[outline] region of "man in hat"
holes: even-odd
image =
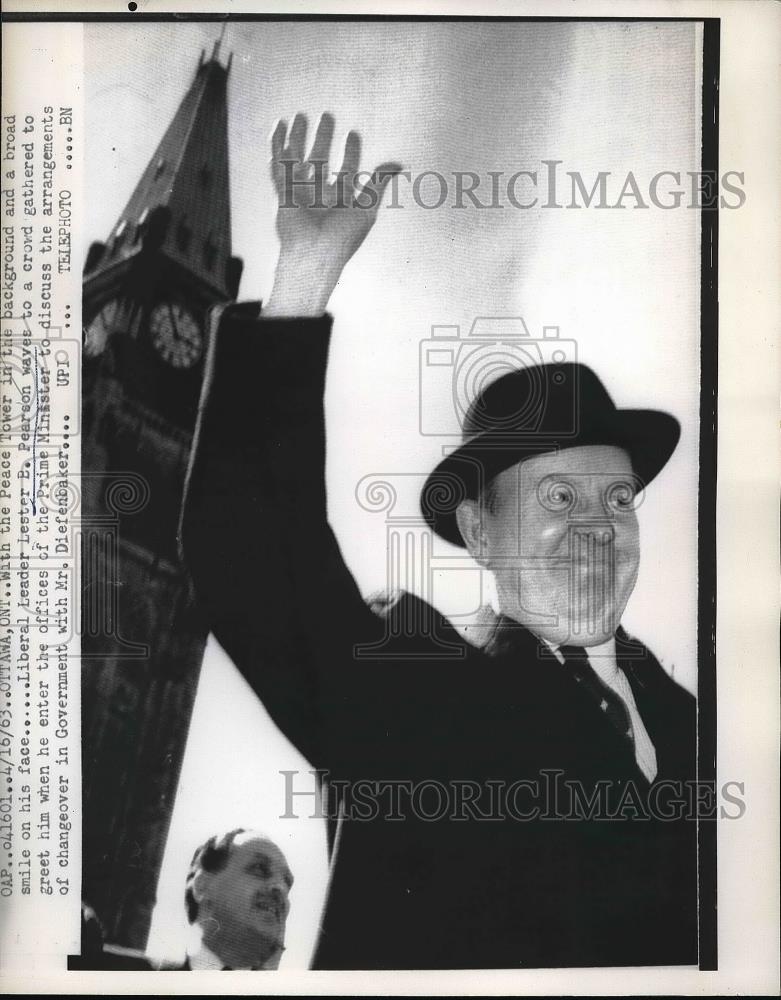
[[[695,824],[686,820],[679,795],[695,774],[695,704],[643,646],[620,628],[640,563],[635,496],[661,469],[677,444],[678,423],[664,412],[619,410],[593,370],[573,364],[533,366],[500,378],[478,395],[464,423],[464,444],[429,476],[420,502],[431,529],[470,552],[496,579],[500,613],[481,643],[468,642],[428,604],[408,593],[369,608],[345,565],[326,516],[324,390],[331,319],[323,313],[341,270],[371,229],[385,185],[399,165],[380,166],[364,186],[326,186],[315,208],[304,184],[328,157],[334,120],[323,115],[307,162],[304,153],[307,121],[299,114],[289,129],[281,122],[272,139],[272,171],[282,206],[276,218],[281,247],[273,290],[265,306],[225,308],[212,344],[183,521],[183,549],[213,631],[288,737],[327,780],[333,851],[330,886],[315,963],[320,968],[451,968],[687,964],[697,961]],[[349,133],[340,177],[353,178],[358,168],[359,137]],[[223,528],[241,523],[239,542],[227,544]]]

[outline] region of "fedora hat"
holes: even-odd
[[[548,452],[586,445],[615,445],[629,453],[634,473],[644,487],[665,465],[678,443],[681,425],[671,414],[658,410],[618,409],[593,369],[577,363],[531,365],[502,376],[483,389],[471,403],[464,418],[461,445],[440,462],[425,482],[421,495],[421,509],[425,520],[439,536],[458,546],[465,547],[456,520],[456,510],[463,499],[475,499],[495,476],[523,459]]]

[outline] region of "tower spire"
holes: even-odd
[[[219,59],[219,55],[220,49],[225,33],[227,22],[223,21],[219,35],[214,44],[212,55],[212,59],[216,61]]]
[[[138,255],[150,237],[159,251],[211,291],[214,299],[234,298],[237,292],[242,263],[231,255],[231,225],[229,187],[227,93],[228,68],[221,65],[217,58],[225,30],[224,22],[209,60],[201,59],[194,79],[104,247],[102,252],[91,252],[85,272],[101,270]]]

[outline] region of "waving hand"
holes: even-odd
[[[309,155],[305,155],[307,120],[305,115],[297,113],[290,128],[283,120],[276,125],[271,139],[271,171],[278,198],[276,226],[280,241],[280,252],[273,292],[263,312],[267,315],[317,315],[322,313],[344,267],[365,239],[375,222],[384,190],[391,178],[402,169],[398,163],[387,162],[380,165],[370,174],[360,171],[361,138],[355,130],[348,133],[341,168],[334,174],[328,171],[329,154],[334,132],[334,117],[326,113],[321,116]]]

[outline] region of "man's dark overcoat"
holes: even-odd
[[[695,823],[642,817],[650,795],[666,808],[672,787],[661,783],[695,778],[695,702],[643,647],[619,633],[619,665],[625,670],[658,758],[658,779],[649,787],[628,745],[570,673],[523,628],[500,628],[485,648],[473,647],[430,606],[406,593],[379,615],[363,599],[344,562],[326,516],[324,391],[331,320],[262,320],[235,306],[224,314],[212,349],[183,518],[183,550],[211,630],[260,698],[278,726],[309,761],[342,785],[342,808],[367,817],[347,819],[341,825],[315,966],[340,969],[515,967],[688,964],[697,962]],[[409,799],[396,802],[398,819],[386,818],[391,804],[371,819],[371,782],[412,782],[418,812],[437,817],[441,787],[457,818],[415,818]],[[587,800],[599,790],[598,782],[608,782],[609,813],[623,803],[623,818],[588,818]],[[576,782],[582,802],[576,819],[562,820],[553,814],[572,811],[572,784]],[[496,801],[511,787],[514,795],[496,819]]]

